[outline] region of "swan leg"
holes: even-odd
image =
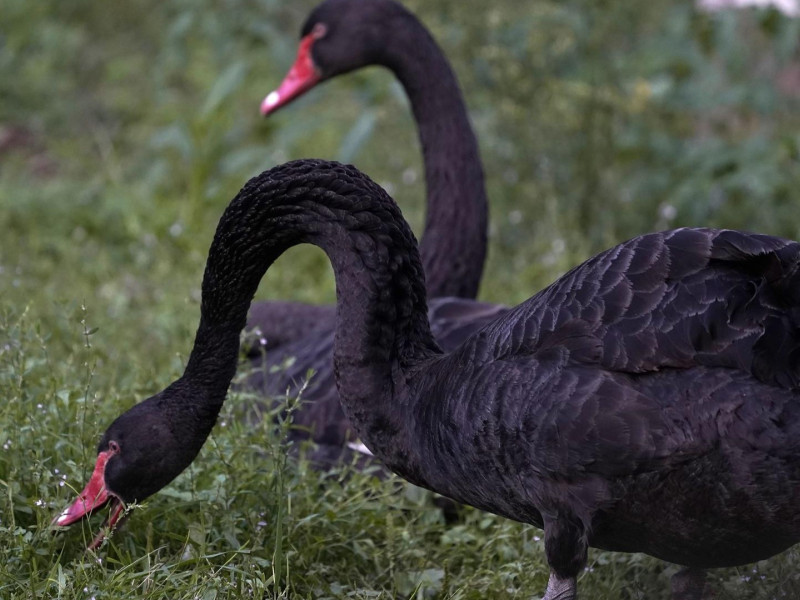
[[[564,579],[558,576],[555,572],[551,571],[545,595],[543,600],[576,600],[577,596],[577,588],[576,579],[572,577]]]
[[[702,569],[690,568],[685,568],[680,571],[671,577],[672,600],[702,600],[706,581],[706,571]]]
[[[568,513],[563,513],[554,518],[545,517],[544,521],[545,543],[545,551],[551,571],[546,592],[543,600],[577,600],[577,586],[576,579],[577,575],[584,567],[587,560],[588,546],[586,530],[581,521],[573,515]]]

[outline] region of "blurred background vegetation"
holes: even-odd
[[[162,387],[182,371],[199,313],[199,288],[208,244],[223,208],[249,176],[288,159],[313,156],[352,162],[387,188],[419,232],[425,188],[415,130],[402,90],[387,72],[375,68],[326,83],[266,121],[257,114],[260,100],[278,84],[294,59],[300,26],[316,0],[133,0],[129,2],[0,0],[0,429],[12,451],[0,452],[0,529],[11,521],[35,533],[72,492],[59,486],[52,470],[63,462],[77,481],[86,475],[99,431],[120,411]],[[406,3],[432,31],[458,73],[481,147],[491,203],[490,258],[480,298],[510,304],[521,301],[582,260],[604,248],[644,232],[684,225],[740,228],[800,239],[798,207],[800,140],[800,22],[771,9],[703,12],[687,1],[504,0],[482,3],[459,0],[410,0]],[[282,257],[262,284],[259,297],[332,302],[333,276],[321,251],[298,247]]]

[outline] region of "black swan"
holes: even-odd
[[[430,304],[429,318],[435,338],[446,351],[456,347],[465,337],[506,310],[501,306],[471,301],[477,294],[486,252],[487,206],[482,167],[476,142],[455,75],[432,36],[413,14],[393,0],[326,0],[312,11],[302,28],[300,46],[296,62],[277,90],[269,94],[262,105],[263,114],[274,112],[320,82],[371,64],[390,68],[405,88],[417,123],[423,154],[428,195],[428,215],[420,246]],[[303,402],[293,414],[292,438],[299,440],[310,436],[319,446],[308,454],[313,463],[323,467],[339,460],[352,431],[342,411],[334,381],[332,365],[335,307],[283,302],[263,302],[251,307],[247,328],[259,332],[247,352],[256,369],[245,385],[277,400],[285,394],[296,395],[311,368],[315,374],[303,393]]]
[[[308,159],[279,166],[249,181],[225,211],[210,249],[202,289],[201,319],[184,375],[167,388],[118,417],[101,438],[95,470],[83,494],[54,521],[66,526],[110,500],[114,523],[124,504],[148,497],[172,480],[194,459],[213,426],[237,366],[240,332],[257,285],[272,262],[287,248],[305,242],[322,247],[332,262],[337,284],[336,378],[344,408],[359,437],[387,466],[410,481],[476,507],[544,528],[545,552],[551,571],[545,600],[572,600],[576,594],[576,576],[586,564],[588,546],[627,552],[642,552],[689,567],[675,579],[675,599],[700,599],[706,568],[758,562],[800,541],[800,243],[730,230],[682,229],[640,236],[595,256],[477,332],[451,353],[441,352],[428,327],[423,271],[412,234],[389,195],[352,167]]]

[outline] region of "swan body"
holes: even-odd
[[[306,457],[317,468],[328,468],[342,462],[352,462],[353,455],[348,449],[354,449],[356,437],[351,424],[343,412],[335,380],[332,360],[335,343],[333,324],[335,320],[335,307],[331,307],[331,327],[325,322],[311,332],[272,350],[268,346],[263,364],[253,359],[251,373],[248,377],[246,386],[280,402],[285,397],[302,393],[300,406],[292,410],[292,428],[288,433],[289,440],[299,442],[311,438],[316,447],[306,450]],[[434,298],[429,302],[428,317],[432,332],[439,346],[445,351],[455,349],[474,332],[506,312],[508,306],[457,298]],[[309,380],[309,365],[319,368]],[[286,360],[290,357],[301,357],[301,360]],[[267,309],[269,303],[259,305]]]
[[[200,325],[184,375],[169,387],[120,416],[103,435],[89,491],[102,486],[117,505],[145,498],[190,464],[211,429],[237,365],[238,337],[256,286],[271,263],[288,247],[305,242],[319,245],[330,258],[338,282],[334,362],[337,385],[346,414],[366,447],[395,472],[413,482],[475,507],[544,528],[546,558],[552,570],[545,600],[574,600],[577,575],[585,566],[588,546],[626,552],[643,552],[687,567],[673,597],[698,600],[704,587],[702,569],[742,564],[767,558],[800,541],[800,280],[800,244],[768,236],[726,230],[682,229],[639,236],[593,257],[523,303],[482,327],[449,353],[443,353],[430,332],[422,267],[411,232],[390,197],[356,169],[322,161],[296,161],[273,169],[250,181],[225,211],[212,244],[204,278]],[[55,521],[67,525],[97,507],[87,491]]]

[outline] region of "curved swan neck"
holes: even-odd
[[[430,297],[445,296],[476,298],[486,256],[488,212],[483,170],[477,143],[457,80],[443,53],[429,33],[413,15],[406,13],[406,19],[388,32],[391,39],[384,44],[385,53],[380,62],[395,73],[407,93],[417,125],[424,159],[426,183],[428,192],[428,207],[425,229],[420,242],[420,252],[427,277],[427,289]]]
[[[274,260],[290,247],[305,242],[321,246],[332,262],[337,284],[337,355],[344,354],[349,360],[337,362],[337,368],[367,373],[375,386],[373,401],[378,402],[378,389],[385,395],[385,378],[438,351],[428,324],[423,272],[413,236],[397,208],[383,190],[353,168],[333,163],[305,160],[276,167],[249,181],[227,208],[220,221],[209,254],[202,286],[201,321],[183,379],[202,390],[203,401],[219,410],[237,366],[240,332],[246,321],[247,310],[262,276]]]

